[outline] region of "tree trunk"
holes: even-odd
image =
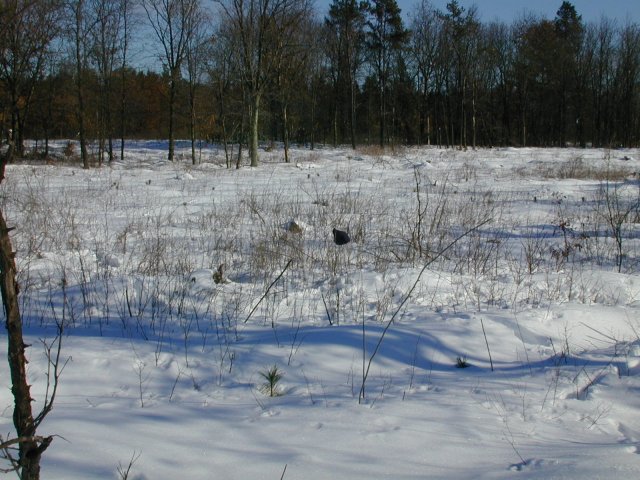
[[[334,148],[336,148],[338,144],[338,105],[337,100],[334,104],[333,115],[332,129],[333,135],[333,144]]]
[[[169,134],[168,157],[169,162],[174,160],[174,120],[175,100],[176,94],[177,82],[175,78],[176,74],[172,72],[172,77],[170,81],[170,87],[169,110]]]
[[[89,162],[86,143],[85,118],[84,89],[83,68],[84,64],[82,32],[83,19],[82,14],[83,3],[81,0],[75,7],[76,22],[75,27],[75,38],[76,82],[78,106],[77,107],[77,118],[78,122],[81,157],[83,168],[89,169]]]
[[[350,125],[351,141],[352,149],[356,150],[356,106],[355,89],[356,85],[353,79],[353,74],[350,77],[350,96],[351,118]]]
[[[197,158],[195,149],[196,139],[196,106],[195,91],[192,90],[190,93],[190,126],[189,124],[190,134],[191,150],[192,164],[196,165],[199,163]]]
[[[315,125],[316,119],[315,121],[316,107],[316,89],[312,87],[313,91],[312,93],[311,112],[310,138],[310,149],[314,151],[315,145]]]
[[[121,76],[120,115],[120,160],[124,160],[125,138],[125,117],[127,96],[126,93],[126,81],[125,64],[123,60]]]
[[[241,119],[240,133],[239,137],[238,146],[238,152],[236,162],[236,169],[240,169],[242,160],[242,150],[243,142],[246,137],[246,115],[245,113],[246,109],[243,109]]]
[[[25,439],[19,443],[19,457],[20,479],[25,480],[38,480],[40,476],[40,461],[42,454],[52,441],[52,437],[39,440],[35,438],[36,432],[36,425],[32,412],[31,404],[32,400],[26,372],[27,359],[25,353],[26,345],[23,338],[21,315],[19,309],[18,295],[19,289],[16,279],[16,268],[9,230],[0,209],[0,288],[6,316],[6,325],[8,336],[8,356],[12,385],[12,393],[14,397],[14,407],[13,420],[18,438]]]
[[[21,158],[24,156],[24,144],[23,123],[21,120],[20,110],[18,104],[19,100],[16,95],[15,100],[12,100],[13,105],[12,110],[12,119],[11,123],[12,129],[12,135],[14,146],[14,154]]]
[[[106,87],[106,92],[104,102],[105,130],[106,144],[109,165],[113,162],[113,130],[111,108],[110,100],[111,98],[112,84],[110,80],[107,80]],[[109,72],[109,76],[112,74]]]
[[[120,116],[120,134],[121,138],[120,145],[120,160],[124,160],[125,136],[125,119],[127,95],[126,94],[126,73],[128,44],[128,37],[129,33],[128,26],[129,2],[126,0],[122,3],[123,22],[122,53],[121,76]]]
[[[384,83],[381,82],[381,85],[379,89],[379,115],[380,119],[379,130],[379,144],[381,148],[384,148],[386,131],[385,130],[385,88]]]
[[[522,143],[521,147],[526,147],[527,145],[527,123],[526,114],[524,106],[523,106],[521,114],[522,118],[521,117],[522,127],[522,140],[521,138]]]
[[[466,150],[467,146],[467,134],[466,111],[466,70],[462,69],[466,68],[466,64],[463,68],[463,60],[460,58],[460,54],[457,49],[458,54],[457,67],[459,71],[458,84],[460,91],[460,99],[459,122],[459,148],[462,150]]]
[[[83,88],[84,90],[83,80],[82,67],[79,63],[77,70],[77,92],[78,106],[77,117],[79,129],[78,133],[80,146],[81,159],[83,164],[83,168],[88,169],[89,167],[89,161],[88,157],[86,136],[85,117],[85,110]]]
[[[285,163],[289,163],[289,137],[287,111],[287,104],[288,103],[284,102],[283,107],[283,133],[284,151],[284,155]]]
[[[79,138],[81,157],[84,170],[90,168],[87,149],[86,130],[85,126],[84,111],[84,100],[82,91],[81,91],[83,87],[79,83],[78,88],[78,106]]]
[[[475,150],[477,146],[477,120],[476,115],[477,117],[476,104],[476,81],[474,78],[473,82],[472,97],[472,148]]]
[[[230,167],[230,156],[228,142],[228,138],[225,119],[226,118],[222,117],[221,122],[222,136],[223,146],[225,154],[225,158],[226,168],[229,169]]]
[[[250,166],[253,167],[258,167],[258,135],[259,117],[260,93],[254,93],[251,98],[250,117],[250,159],[251,157]]]

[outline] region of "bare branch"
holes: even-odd
[[[260,299],[252,309],[244,321],[245,324],[248,321],[255,311],[260,304],[268,294],[271,289],[278,281],[289,267],[293,261],[291,258],[287,263],[284,268],[272,283],[268,287],[263,295]]]
[[[374,359],[390,327],[413,293],[418,284],[423,274],[427,269],[431,265],[442,256],[460,240],[489,222],[492,219],[487,219],[482,222],[472,227],[457,237],[427,262],[425,264],[418,274],[415,281],[385,326],[380,336],[372,354],[369,358],[366,368],[364,372],[359,396],[359,400],[362,401],[365,395],[365,386],[373,359]]]

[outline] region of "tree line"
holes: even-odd
[[[124,138],[169,138],[169,159],[174,159],[175,138],[191,140],[193,161],[199,139],[224,144],[230,166],[247,147],[252,165],[257,165],[259,142],[282,142],[287,159],[289,144],[377,145],[420,144],[467,147],[490,146],[566,146],[631,147],[640,144],[640,26],[630,21],[620,24],[606,18],[586,23],[571,2],[562,1],[553,20],[527,14],[509,24],[500,21],[482,22],[476,6],[466,9],[453,0],[441,11],[426,0],[418,1],[405,16],[394,0],[332,0],[327,13],[319,16],[312,0],[216,0],[213,4],[198,0],[3,0],[0,6],[0,116],[3,138],[12,137],[17,154],[24,155],[24,138],[38,139],[45,155],[50,138],[77,138],[83,162],[112,160],[123,154]],[[153,55],[152,67],[142,68],[133,61],[143,37]]]

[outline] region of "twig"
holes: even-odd
[[[491,355],[489,346],[486,333],[484,326],[483,320],[482,318],[480,319],[481,323],[482,329],[486,344],[487,348],[492,372],[494,371],[494,368]]]
[[[247,323],[250,318],[260,304],[268,294],[272,287],[276,284],[286,271],[293,261],[291,258],[287,263],[284,268],[273,282],[268,287],[263,295],[252,309],[246,318],[243,323]]]
[[[516,323],[517,329],[518,327],[518,332],[523,348],[527,363],[528,366],[531,374],[533,374],[531,363],[529,359],[528,353],[526,345],[517,316],[514,311],[513,317]]]
[[[442,256],[460,240],[489,222],[491,219],[489,218],[467,230],[457,237],[443,249],[426,262],[418,274],[415,281],[394,313],[385,326],[373,352],[370,357],[363,377],[362,385],[360,390],[359,401],[363,401],[365,394],[365,386],[373,359],[374,359],[381,345],[383,340],[391,325],[413,293],[419,282],[423,274],[429,266]]]
[[[140,457],[142,452],[137,453],[134,449],[134,451],[131,458],[127,466],[125,468],[120,462],[117,470],[118,474],[121,480],[127,480],[133,466]]]
[[[53,440],[53,436],[46,437],[38,435],[24,437],[18,437],[6,440],[0,443],[0,450],[5,450],[12,446],[17,444],[30,442],[41,443],[49,443]]]
[[[333,324],[333,322],[323,293],[321,293],[321,296],[325,309],[329,323],[330,326],[334,325]]]
[[[292,358],[297,352],[301,345],[304,338],[305,337],[301,338],[296,348],[296,343],[300,329],[300,325],[301,323],[299,319],[298,321],[297,328],[296,328],[291,345],[291,347],[288,359],[287,365],[290,365]]]
[[[56,322],[58,331],[56,337],[51,344],[47,344],[45,340],[40,340],[44,346],[48,362],[47,369],[47,383],[43,408],[33,421],[37,428],[53,408],[54,402],[59,384],[59,379],[63,371],[71,358],[67,358],[64,363],[60,367],[60,359],[62,347],[62,339],[64,332],[64,320],[61,322]],[[52,358],[52,349],[56,344],[55,358]]]
[[[583,322],[580,322],[581,325],[604,337],[607,339],[611,340],[614,344],[619,342],[619,340],[613,337],[608,335],[603,332],[592,327],[588,325]]]

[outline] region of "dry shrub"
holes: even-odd
[[[568,160],[554,163],[546,163],[538,167],[538,173],[542,178],[549,179],[562,179],[591,180],[602,181],[606,180],[613,181],[620,181],[628,178],[633,175],[633,169],[622,165],[615,165],[608,161],[601,164],[586,163],[581,156],[577,156]]]
[[[375,145],[370,145],[357,146],[356,152],[361,155],[365,155],[374,158],[379,159],[385,155],[395,155],[402,154],[406,149],[406,147],[400,145],[388,146],[383,147],[379,145]]]
[[[76,145],[73,141],[68,141],[65,145],[63,150],[63,154],[65,158],[65,159],[70,160],[77,157],[77,152]]]

